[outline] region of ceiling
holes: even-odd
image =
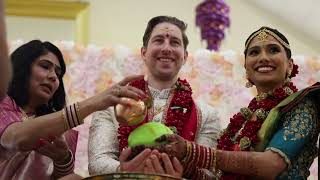
[[[320,6],[320,1],[318,0],[260,0],[248,0],[255,6],[271,13],[275,16],[286,22],[291,27],[296,31],[298,31],[304,35],[315,42],[313,44],[320,46]]]

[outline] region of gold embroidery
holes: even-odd
[[[309,121],[313,121],[311,120],[315,118],[313,116],[315,113],[315,109],[311,100],[308,101],[304,101],[304,103],[301,103],[285,116],[284,129],[284,134],[283,136],[284,140],[289,140],[293,141],[298,140],[305,137],[305,136],[310,134],[313,124]]]

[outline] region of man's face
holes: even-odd
[[[146,64],[151,76],[156,79],[163,80],[171,80],[176,77],[183,64],[184,64],[188,54],[184,47],[181,30],[175,25],[168,23],[164,22],[159,24],[155,26],[150,36],[150,38],[147,44],[147,47],[142,47],[141,51],[142,57]]]

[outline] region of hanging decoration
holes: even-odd
[[[230,26],[229,12],[230,10],[229,6],[223,1],[225,0],[204,0],[203,2],[199,4],[196,8],[196,26],[200,27],[201,35],[201,39],[206,41],[207,43],[207,49],[218,51],[222,40],[224,39],[225,35],[224,30]]]

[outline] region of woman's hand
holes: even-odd
[[[185,157],[187,149],[187,145],[186,140],[182,138],[182,137],[175,134],[171,134],[173,135],[164,135],[155,140],[160,143],[164,143],[166,144],[156,147],[160,152],[163,152],[167,154],[171,157],[175,157],[179,159],[180,161]]]
[[[134,80],[140,79],[144,77],[141,75],[135,75],[133,76],[129,76],[123,79],[123,80],[107,89],[99,94],[93,97],[92,98],[92,104],[96,105],[96,110],[103,110],[111,106],[114,106],[118,104],[129,105],[127,100],[126,101],[120,98],[122,97],[126,97],[131,98],[137,100],[144,99],[146,96],[144,92],[139,89],[136,88],[131,86],[127,86],[127,84]]]
[[[176,157],[173,157],[171,160],[169,157],[166,153],[160,153],[156,150],[153,150],[151,156],[146,160],[144,169],[144,173],[151,174],[163,174],[172,176],[177,178],[181,178],[183,173],[183,167],[182,165]]]
[[[37,152],[52,159],[54,163],[59,164],[64,164],[68,163],[71,159],[71,155],[67,144],[63,138],[64,137],[60,136],[52,141],[41,139],[39,140],[41,145],[40,146],[40,147],[36,149]]]

